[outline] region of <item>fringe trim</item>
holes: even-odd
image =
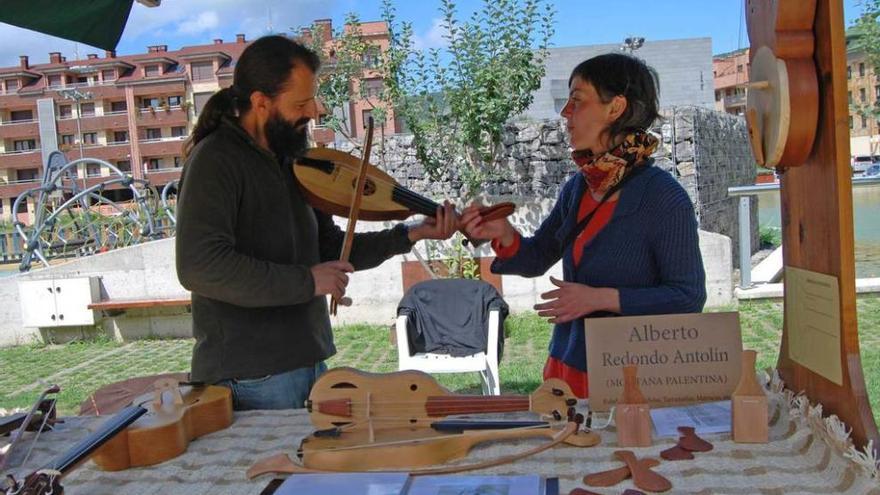
[[[815,434],[819,436],[832,446],[844,457],[850,460],[867,476],[872,479],[880,479],[880,460],[875,454],[872,440],[863,449],[856,449],[850,437],[851,431],[835,414],[823,418],[823,408],[821,404],[811,405],[808,399],[803,392],[796,394],[790,390],[786,390],[777,370],[769,370],[762,378],[770,392],[771,399],[779,400],[788,405],[788,413],[790,418],[802,427],[808,427]]]

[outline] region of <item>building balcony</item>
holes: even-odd
[[[179,106],[174,106],[167,109],[162,108],[138,109],[137,120],[138,127],[158,127],[185,126],[188,121],[187,112]]]
[[[40,186],[42,179],[40,176],[39,178],[24,180],[6,181],[0,180],[0,198],[10,198],[14,199],[26,191]]]
[[[36,138],[39,136],[38,123],[36,120],[30,120],[26,121],[5,121],[0,124],[0,139]]]
[[[128,115],[127,111],[110,113],[99,116],[83,117],[81,120],[81,127],[83,132],[88,132],[109,129],[128,129]],[[75,118],[74,120],[74,129],[75,127]]]
[[[737,107],[746,106],[746,95],[741,94],[739,95],[724,96],[723,101],[724,107],[728,109]]]
[[[167,168],[146,170],[145,178],[154,186],[160,186],[179,179],[182,171],[182,167],[175,167],[173,168]]]
[[[96,145],[84,146],[83,153],[84,157],[90,158],[94,158],[106,161],[112,163],[122,160],[130,160],[131,146],[129,141],[122,142],[111,142],[104,145]],[[77,148],[74,144],[74,150]],[[78,158],[78,151],[76,154]]]
[[[40,149],[36,147],[36,149],[24,151],[13,151],[2,153],[0,153],[0,169],[17,168],[37,168],[42,166],[42,159]]]
[[[162,138],[164,139],[140,140],[139,143],[140,153],[142,157],[157,157],[181,155],[183,150],[184,138]]]

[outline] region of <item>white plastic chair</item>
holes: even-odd
[[[500,328],[500,313],[498,309],[490,309],[488,321],[487,351],[466,356],[456,357],[447,354],[427,353],[410,354],[407,327],[408,316],[404,315],[398,315],[396,326],[396,336],[399,360],[399,370],[419,370],[430,374],[439,373],[479,372],[482,380],[483,395],[500,395],[500,385],[498,369],[498,344]]]

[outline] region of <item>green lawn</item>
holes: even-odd
[[[79,404],[92,391],[105,384],[136,376],[188,370],[192,339],[146,340],[122,344],[105,340],[58,345],[24,346],[0,349],[0,408],[28,408],[46,383],[57,383],[63,388],[59,398],[59,407],[62,414],[76,414]],[[551,326],[532,312],[508,317],[506,346],[500,369],[502,390],[508,393],[529,393],[539,385]],[[336,329],[336,341],[339,353],[330,360],[329,366],[351,366],[372,372],[385,372],[396,370],[396,348],[391,345],[389,326],[353,325]],[[744,347],[759,351],[757,369],[763,369],[776,363],[782,321],[782,304],[770,302],[744,302],[739,305]],[[860,297],[858,304],[863,366],[875,414],[880,411],[880,297]],[[453,390],[463,392],[478,392],[481,386],[476,373],[455,375],[439,375],[438,381]]]

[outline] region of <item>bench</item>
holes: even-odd
[[[88,309],[102,311],[108,316],[116,316],[121,314],[128,310],[132,309],[191,306],[191,297],[188,295],[180,295],[182,296],[171,298],[135,299],[107,299],[99,302],[88,304]]]

